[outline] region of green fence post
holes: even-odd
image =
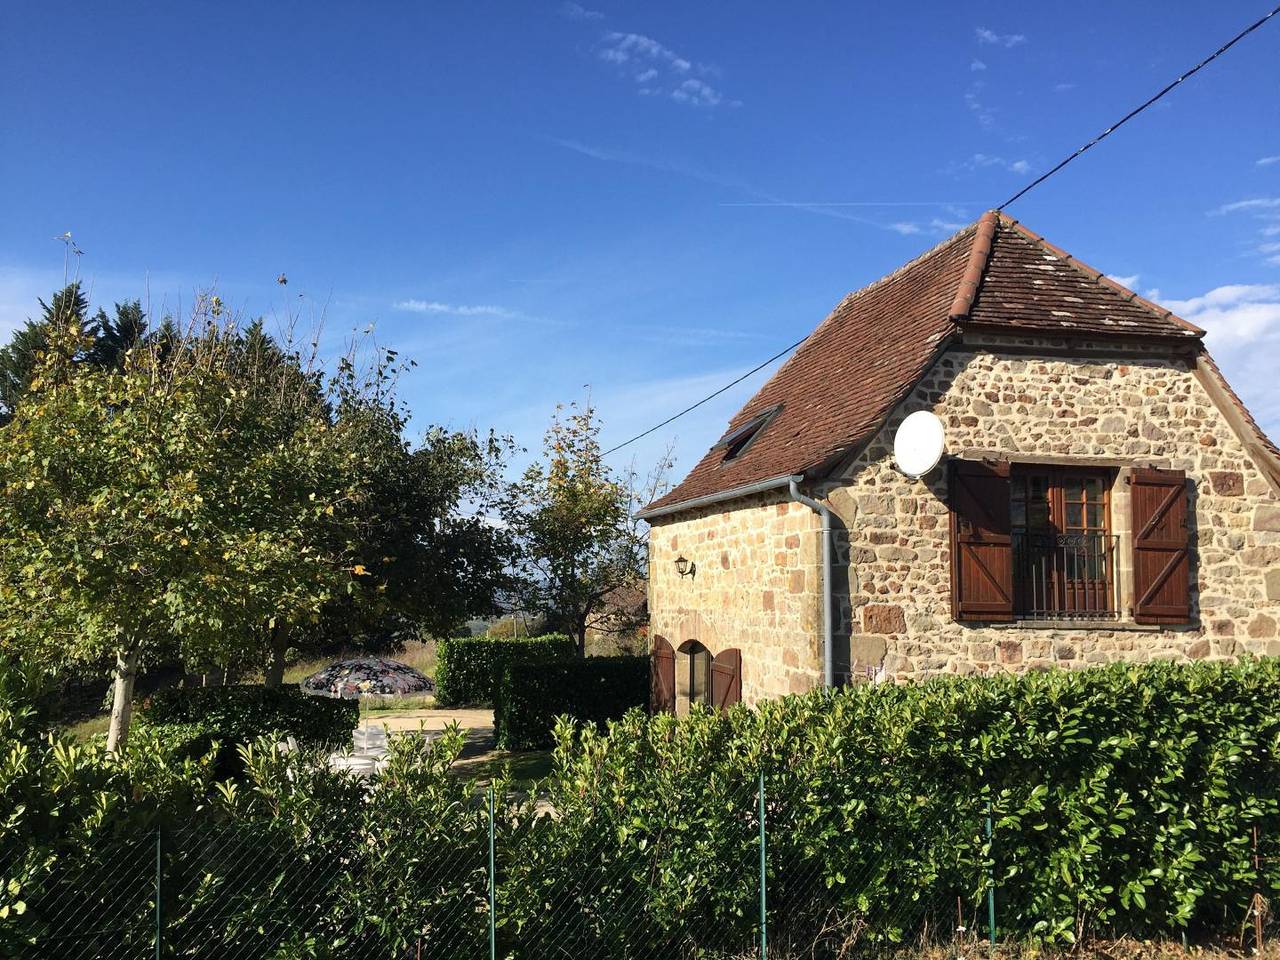
[[[764,773],[761,769],[758,782],[759,847],[759,899],[760,921],[760,960],[767,960],[767,876],[766,853],[766,823]]]
[[[163,905],[162,888],[163,866],[163,828],[157,825],[155,838],[155,960],[163,960]]]
[[[994,950],[996,943],[996,911],[994,887],[995,883],[994,870],[994,856],[992,843],[993,829],[992,806],[991,801],[988,801],[985,823],[985,831],[988,844],[988,852],[991,862],[988,868],[988,880],[987,903],[989,940],[991,946]]]
[[[488,851],[489,909],[489,952],[490,960],[496,960],[496,887],[495,864],[495,810],[494,789],[492,785],[488,789],[489,839]]]

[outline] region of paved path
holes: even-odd
[[[389,733],[423,731],[428,734],[441,731],[450,723],[456,721],[463,730],[466,738],[460,758],[464,759],[492,751],[496,748],[493,714],[492,709],[472,708],[434,708],[407,712],[403,714],[375,714],[362,719],[361,727],[382,725]]]
[[[371,773],[387,752],[386,741],[388,735],[398,733],[421,733],[429,735],[441,732],[453,721],[463,728],[465,739],[460,759],[467,759],[489,753],[495,749],[493,711],[488,709],[424,709],[397,713],[364,715],[354,735],[352,752],[348,754],[335,754],[330,758],[331,765],[348,768],[361,773]]]

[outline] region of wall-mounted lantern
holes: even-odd
[[[693,576],[696,572],[696,564],[688,560],[682,554],[675,559],[675,566],[680,577]]]

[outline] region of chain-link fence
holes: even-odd
[[[699,783],[697,816],[678,807],[635,809],[604,795],[573,817],[487,793],[442,818],[440,830],[390,823],[375,831],[357,817],[348,828],[340,816],[300,827],[296,820],[211,823],[94,838],[36,861],[19,853],[0,865],[0,883],[21,885],[23,898],[0,915],[0,957],[70,960],[140,960],[154,958],[386,958],[390,960],[657,960],[661,958],[845,958],[909,953],[949,958],[1020,943],[1130,937],[1180,941],[1188,923],[1156,928],[1127,925],[1086,901],[1069,872],[1053,885],[1028,880],[1030,871],[1055,869],[1053,856],[1002,843],[1000,812],[983,806],[926,814],[949,819],[944,829],[921,830],[918,842],[903,841],[901,831],[877,830],[874,800],[818,795],[788,779],[761,775],[753,780]],[[1213,933],[1249,949],[1271,937],[1267,882],[1276,843],[1254,831],[1238,840],[1226,887],[1199,891],[1221,922]],[[1046,888],[1062,899],[1052,906],[1037,899]],[[1163,896],[1154,882],[1135,895]],[[1161,915],[1177,917],[1177,903]]]

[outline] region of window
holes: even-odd
[[[1117,616],[1115,565],[1117,538],[1111,533],[1109,493],[1114,477],[1109,471],[1048,467],[1015,467],[1011,474],[1010,499],[1015,614],[1028,619],[1105,619]]]
[[[745,423],[733,429],[718,441],[713,450],[724,449],[723,462],[730,462],[740,457],[774,417],[781,411],[783,405],[779,404],[753,417]]]
[[[950,462],[947,485],[951,527],[951,601],[956,621],[991,622],[1019,620],[1111,620],[1120,617],[1118,567],[1120,539],[1113,527],[1111,497],[1119,479],[1128,493],[1127,590],[1133,619],[1139,623],[1184,624],[1193,622],[1192,551],[1194,540],[1193,484],[1182,471],[1134,466],[1123,471],[1062,465],[1013,465],[1001,459],[955,459]]]

